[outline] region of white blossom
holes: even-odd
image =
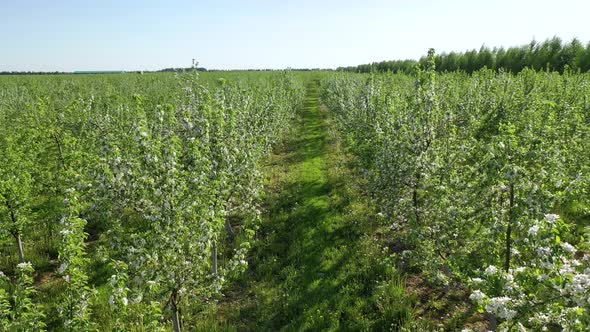
[[[18,269],[23,269],[32,268],[32,264],[29,262],[21,262],[23,263],[19,263],[17,266]]]
[[[62,236],[66,236],[71,234],[73,233],[72,230],[68,229],[62,229],[60,232],[60,233]]]
[[[511,303],[512,299],[508,297],[504,296],[502,297],[497,297],[491,298],[489,303],[485,307],[486,311],[496,314],[499,317],[503,319],[510,320],[516,316],[517,312],[509,308],[509,304]]]
[[[561,266],[560,270],[560,274],[562,275],[571,274],[575,273],[575,271],[572,267],[572,266],[568,264],[565,264]]]
[[[58,269],[58,273],[60,273],[60,274],[64,272],[68,267],[68,264],[64,262],[65,263],[62,263]]]
[[[498,271],[498,270],[495,266],[491,265],[489,265],[488,268],[485,269],[484,274],[487,275],[493,275],[497,273]]]
[[[471,278],[471,281],[474,283],[479,283],[483,282],[483,279],[479,278]]]
[[[546,221],[552,224],[556,222],[559,218],[559,215],[555,214],[545,214],[545,217]]]
[[[551,252],[550,248],[546,247],[538,247],[536,250],[537,255],[541,257],[551,256]]]
[[[528,231],[528,236],[536,236],[539,230],[539,226],[537,225],[533,225]]]
[[[573,295],[581,295],[586,293],[590,287],[590,275],[588,274],[577,274],[573,276],[573,278],[572,283],[567,286],[568,291]]]
[[[486,296],[484,293],[479,290],[475,290],[469,297],[472,301],[479,302],[485,298]]]
[[[565,242],[561,244],[562,248],[567,252],[572,253],[576,253],[577,250],[576,249],[574,246],[566,242]]]

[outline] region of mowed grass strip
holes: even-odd
[[[325,110],[320,107],[317,81],[310,80],[307,84],[306,98],[293,134],[273,156],[268,169],[267,211],[259,235],[259,241],[252,253],[249,272],[227,295],[214,314],[206,319],[217,318],[219,330],[277,331],[378,330],[397,328],[412,318],[412,298],[405,294],[404,285],[399,276],[383,259],[382,249],[374,235],[377,225],[374,210],[360,192],[360,180],[351,170],[338,142],[338,137]]]

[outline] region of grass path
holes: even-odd
[[[228,300],[219,307],[226,324],[241,331],[363,330],[379,328],[387,315],[378,308],[382,300],[378,285],[391,283],[377,283],[387,275],[385,265],[378,261],[380,249],[371,234],[374,213],[359,192],[359,187],[340,148],[333,127],[320,107],[317,82],[309,81],[306,87],[307,95],[295,133],[273,157],[269,170],[269,192],[267,198],[267,215],[260,231],[260,239],[254,251],[249,272],[239,286],[228,294]],[[395,317],[403,318],[410,312],[404,309],[400,313],[396,308]]]

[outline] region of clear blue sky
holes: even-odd
[[[437,1],[431,0],[368,0],[232,1],[226,0],[212,1],[184,0],[152,1],[76,0],[60,1],[0,0],[0,70],[64,71],[81,70],[150,70],[171,67],[190,66],[192,58],[196,58],[203,67],[221,69],[311,67],[332,68],[384,60],[418,58],[432,46],[438,51],[462,51],[479,47],[484,43],[489,46],[512,46],[526,44],[534,38],[539,41],[556,36],[568,41],[577,36],[583,43],[590,41],[590,0],[531,1],[505,0],[472,1],[466,0]]]

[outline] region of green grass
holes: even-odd
[[[310,80],[307,85],[307,96],[293,135],[273,157],[268,169],[269,176],[266,217],[259,234],[260,239],[252,254],[249,272],[219,305],[217,317],[240,330],[260,331],[377,330],[397,329],[412,318],[412,298],[405,295],[404,283],[395,271],[382,262],[380,248],[372,233],[376,226],[375,212],[360,191],[362,186],[349,169],[347,158],[340,149],[337,134],[319,104],[317,82]]]

